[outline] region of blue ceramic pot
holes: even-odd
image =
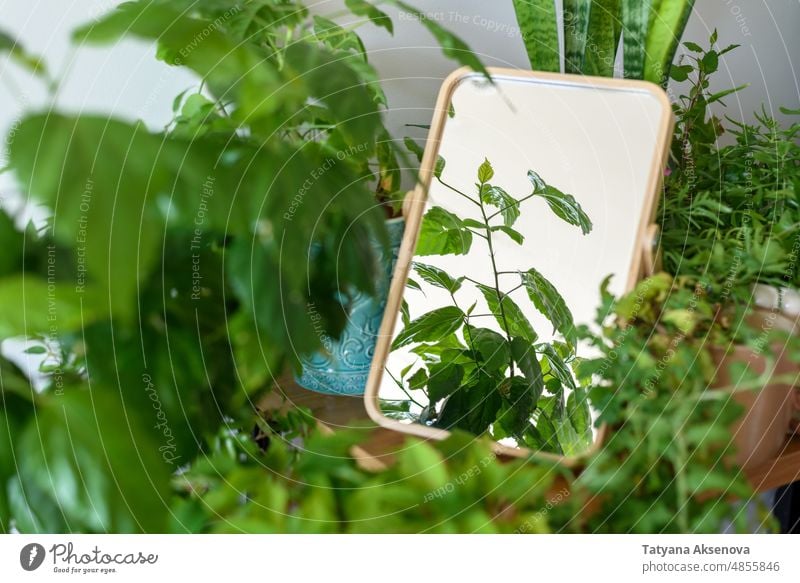
[[[330,353],[319,352],[309,357],[302,358],[303,373],[295,380],[303,388],[322,393],[344,395],[361,395],[365,393],[366,384],[387,299],[392,276],[403,235],[405,223],[402,217],[386,221],[391,246],[387,253],[377,241],[373,243],[380,265],[384,267],[378,274],[375,298],[361,293],[354,298],[348,318],[348,323],[339,340],[331,342]]]

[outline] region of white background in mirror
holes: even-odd
[[[596,87],[533,79],[496,78],[495,87],[474,75],[460,82],[453,96],[454,116],[447,119],[438,153],[447,161],[442,180],[475,197],[478,165],[487,157],[496,171],[492,182],[519,200],[532,192],[527,170],[535,170],[547,183],[576,198],[595,225],[589,236],[553,215],[544,199],[537,196],[521,204],[521,216],[513,227],[526,237],[521,247],[501,235],[495,237],[499,270],[526,270],[533,266],[552,282],[565,299],[578,325],[593,323],[599,300],[599,286],[606,275],[613,274],[611,292],[623,292],[634,253],[660,128],[664,114],[662,102],[648,92],[628,88]],[[421,262],[437,266],[456,276],[465,275],[490,285],[494,282],[486,243],[477,236],[467,256],[419,256]],[[427,207],[440,206],[460,216],[480,219],[478,208],[433,179]],[[453,302],[448,293],[424,284],[425,294],[407,288],[404,293],[412,318]],[[523,288],[511,295],[529,318],[542,342],[552,340],[552,325],[530,305]],[[468,284],[456,295],[463,310],[477,300],[476,314],[489,311],[479,293]],[[404,349],[389,354],[387,368],[395,377],[417,358]],[[405,398],[390,376],[383,375],[380,396],[388,400]],[[491,318],[473,321],[476,326],[500,329]],[[505,276],[506,291],[518,283],[519,277]],[[395,335],[403,328],[399,317]]]

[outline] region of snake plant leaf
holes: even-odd
[[[477,286],[483,295],[488,305],[490,311],[495,317],[502,330],[511,336],[518,336],[523,338],[530,343],[534,343],[538,337],[528,320],[518,305],[513,301],[509,295],[500,292],[498,298],[498,293],[495,288],[481,284]]]
[[[571,346],[575,345],[577,333],[572,315],[564,299],[557,290],[554,285],[535,269],[533,268],[520,274],[531,301],[539,312],[543,314],[553,325],[555,330],[559,331]]]
[[[610,77],[614,76],[614,66],[622,28],[621,23],[620,0],[593,0],[590,12],[586,43],[584,55],[583,73],[587,75]]]
[[[484,75],[488,79],[492,78],[479,58],[461,38],[452,33],[442,26],[435,20],[429,17],[418,9],[400,0],[387,0],[388,3],[397,7],[416,18],[434,37],[440,45],[445,56]]]
[[[542,71],[561,72],[560,53],[555,2],[554,0],[513,0],[516,17],[524,42],[526,50],[532,69]]]
[[[645,45],[648,29],[651,4],[653,0],[622,0],[621,8],[623,32],[623,70],[625,78],[642,79],[645,71]]]
[[[387,14],[379,9],[371,3],[364,0],[345,0],[345,5],[351,12],[357,16],[362,16],[367,18],[374,24],[387,30],[390,34],[394,33],[392,20]]]
[[[653,0],[651,21],[645,44],[646,53],[645,58],[644,79],[656,83],[665,87],[669,79],[669,72],[682,35],[694,5],[694,0]]]
[[[439,255],[464,255],[469,252],[473,239],[472,232],[464,227],[462,220],[452,213],[440,207],[433,207],[424,215],[420,231],[416,252],[418,256]]]
[[[565,72],[579,74],[583,72],[584,64],[585,48],[587,44],[590,18],[590,12],[592,8],[592,0],[563,0],[563,6],[565,57]]]
[[[454,306],[447,306],[427,313],[411,321],[394,340],[392,346],[392,350],[417,342],[436,342],[448,336],[460,328],[464,321],[464,313],[458,308]]]

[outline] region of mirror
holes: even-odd
[[[505,454],[526,455],[533,451],[572,459],[587,452],[599,441],[585,387],[575,379],[573,368],[580,357],[592,354],[579,342],[578,327],[593,324],[600,302],[599,288],[609,275],[608,291],[617,295],[632,289],[640,275],[666,156],[672,121],[670,105],[662,89],[644,82],[567,76],[493,69],[491,84],[483,75],[458,70],[443,85],[424,152],[418,188],[405,200],[406,230],[366,392],[366,405],[371,417],[385,427],[425,437],[442,438],[453,428],[491,435]]]

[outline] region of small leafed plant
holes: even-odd
[[[475,217],[461,217],[437,205],[429,209],[423,219],[416,256],[466,255],[476,240],[485,244],[493,278],[485,283],[466,275],[454,276],[435,266],[416,261],[412,268],[425,284],[447,291],[453,304],[434,309],[411,320],[406,301],[403,306],[404,328],[393,341],[392,350],[408,349],[418,359],[393,378],[408,397],[408,401],[386,404],[392,415],[437,427],[462,429],[477,434],[489,433],[496,439],[512,438],[518,445],[560,454],[577,454],[592,442],[591,422],[585,390],[575,382],[570,368],[575,358],[576,330],[570,310],[553,284],[536,269],[501,271],[497,259],[497,237],[506,237],[521,247],[525,237],[513,227],[521,213],[521,204],[536,197],[545,200],[556,217],[580,228],[584,235],[591,231],[592,223],[574,197],[548,184],[534,171],[527,172],[534,191],[519,200],[492,182],[495,172],[487,159],[479,167],[473,196],[461,191],[442,180],[444,161],[440,159],[435,178],[453,193],[470,201]],[[511,294],[524,288],[530,301],[552,324],[560,340],[540,343],[539,335]],[[478,292],[486,307],[478,309],[478,302],[465,306],[465,287]],[[423,286],[413,278],[407,283],[410,289],[423,294]],[[412,404],[422,411],[411,414]]]

